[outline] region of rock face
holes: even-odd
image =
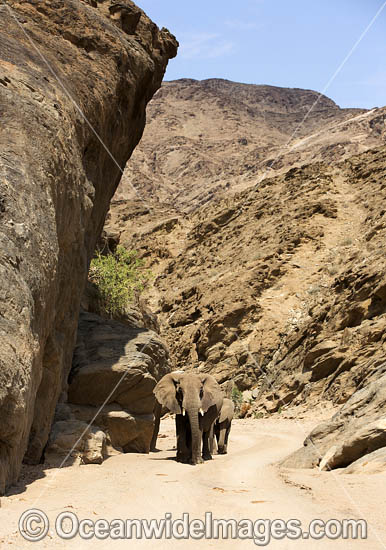
[[[309,468],[319,465],[319,469],[326,470],[352,465],[349,473],[365,466],[364,456],[370,454],[366,459],[370,464],[373,460],[378,466],[385,461],[384,455],[385,449],[376,451],[386,446],[386,362],[378,371],[379,378],[355,392],[352,396],[330,420],[319,425],[309,434],[304,443],[304,447],[289,456],[284,462],[284,466],[293,467]]]
[[[113,320],[109,321],[93,314],[83,312],[80,316],[77,345],[75,349],[68,393],[68,402],[83,405],[98,406],[103,403],[119,382],[119,386],[108,399],[106,404],[115,403],[126,408],[128,412],[141,415],[151,414],[154,406],[154,398],[152,394],[152,390],[156,382],[168,371],[167,364],[168,353],[163,343],[157,334],[147,329],[135,326],[129,326]],[[121,380],[123,373],[125,377]]]
[[[138,314],[134,309],[132,314],[128,315],[126,324],[113,320],[107,320],[93,313],[81,312],[79,322],[77,343],[74,352],[72,369],[70,373],[67,404],[59,403],[45,458],[49,464],[60,464],[66,459],[66,466],[79,456],[84,463],[100,463],[109,454],[119,452],[148,452],[153,431],[153,419],[154,397],[152,391],[157,381],[169,371],[168,362],[168,351],[159,336],[154,332],[145,328],[143,320],[136,318]],[[87,427],[93,419],[92,428]]]
[[[1,7],[0,30],[0,105],[2,122],[0,132],[0,271],[2,280],[0,306],[0,491],[17,477],[23,456],[29,462],[39,461],[48,436],[58,397],[66,386],[76,334],[79,306],[91,256],[103,225],[109,202],[121,177],[121,170],[141,136],[145,121],[145,105],[160,85],[168,59],[175,55],[177,42],[165,29],[161,31],[129,0],[117,4],[111,1],[73,0],[64,3],[48,0],[15,1]]]
[[[351,210],[350,203],[357,205],[357,221],[347,233],[342,248],[330,251],[330,264],[323,267],[328,271],[332,271],[333,277],[329,285],[323,280],[324,287],[319,283],[315,298],[297,322],[283,337],[279,348],[267,367],[275,379],[274,388],[265,387],[265,403],[271,411],[277,410],[282,401],[296,403],[305,402],[315,407],[321,396],[338,404],[343,404],[353,395],[357,388],[363,387],[377,378],[385,361],[386,346],[385,342],[386,310],[384,242],[385,236],[384,210],[386,165],[384,148],[351,158],[345,165],[352,192],[347,193],[346,212]],[[298,383],[295,389],[291,389],[297,379]]]
[[[141,143],[127,167],[105,224],[105,239],[138,250],[156,277],[146,296],[170,348],[173,368],[198,368],[214,374],[221,383],[232,377],[241,390],[253,388],[259,410],[274,412],[294,401],[314,403],[322,394],[336,404],[345,402],[362,380],[362,373],[357,376],[356,357],[370,357],[372,348],[381,361],[383,349],[377,339],[384,322],[382,305],[368,309],[381,284],[384,262],[381,254],[375,258],[377,245],[382,251],[384,154],[386,107],[369,111],[341,108],[323,95],[287,147],[288,141],[318,97],[315,91],[246,85],[215,79],[200,82],[186,79],[164,84],[150,104],[150,121]],[[148,202],[146,206],[133,198],[127,182],[134,183]],[[362,281],[365,286],[362,294],[353,291]],[[323,321],[335,303],[328,325]]]
[[[339,404],[347,400],[361,381],[370,365],[382,361],[384,316],[382,286],[384,274],[382,214],[383,210],[384,148],[354,157],[331,167],[321,163],[292,169],[285,175],[265,180],[250,190],[211,204],[194,214],[168,217],[167,207],[147,211],[144,207],[125,212],[124,205],[110,217],[106,229],[113,223],[120,234],[120,242],[138,250],[156,276],[147,296],[152,309],[158,313],[162,333],[170,347],[173,367],[199,368],[214,374],[220,382],[233,378],[241,390],[259,386],[256,393],[259,408],[272,412],[295,400],[315,404],[321,394]]]

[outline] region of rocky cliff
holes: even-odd
[[[145,122],[145,106],[160,85],[168,59],[176,54],[177,43],[167,30],[160,30],[129,0],[116,3],[109,0],[70,0],[64,3],[50,0],[10,1],[0,6],[0,107],[2,124],[0,130],[0,270],[2,283],[0,289],[0,491],[17,477],[22,460],[39,461],[49,433],[57,400],[66,387],[76,335],[80,300],[86,279],[89,261],[103,224],[110,200],[120,180],[122,168],[141,137]]]

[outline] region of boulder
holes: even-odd
[[[372,382],[361,389],[357,390],[336,414],[329,420],[318,425],[308,436],[304,442],[304,446],[286,458],[282,464],[287,467],[300,468],[311,468],[317,466],[321,469],[326,470],[345,467],[381,448],[386,447],[386,373],[382,373],[378,380]]]
[[[68,398],[69,403],[99,407],[103,404],[117,403],[131,413],[136,414],[149,414],[153,413],[154,399],[152,391],[158,380],[169,371],[167,360],[169,355],[166,346],[157,334],[152,331],[139,327],[129,326],[114,320],[106,320],[95,314],[84,312],[80,314],[77,344],[74,351],[73,366],[69,379]]]
[[[304,360],[304,364],[305,370],[312,366],[316,359],[325,354],[336,348],[336,343],[330,340],[326,340],[321,342],[312,348],[305,356]]]
[[[113,446],[122,448],[123,452],[131,452],[148,453],[150,449],[150,444],[154,427],[153,415],[141,415],[134,416],[123,410],[121,411],[112,411],[106,414],[106,419],[107,427],[111,442]]]
[[[0,140],[0,329],[0,492],[17,479],[22,461],[38,463],[47,442],[58,398],[66,389],[76,335],[79,307],[91,257],[102,229],[111,198],[121,178],[122,170],[144,130],[146,104],[160,85],[168,60],[176,54],[176,41],[168,31],[159,29],[130,0],[97,2],[80,0],[53,2],[49,0],[15,0],[2,4],[0,22],[0,93],[1,115]]]
[[[55,467],[61,467],[70,465],[78,460],[85,464],[101,464],[107,455],[106,448],[106,434],[99,427],[93,426],[81,421],[75,420],[63,420],[55,423],[52,428],[48,444],[45,453],[45,463],[50,466]]]
[[[70,375],[68,393],[68,405],[58,406],[57,417],[61,418],[66,417],[70,423],[73,418],[82,423],[91,423],[103,430],[109,444],[117,450],[125,452],[148,452],[153,430],[154,387],[158,380],[169,371],[168,360],[168,350],[159,336],[154,332],[143,327],[125,324],[118,321],[105,319],[93,313],[81,312],[79,323],[77,344],[74,353],[72,370]]]
[[[351,474],[363,473],[367,474],[380,473],[386,471],[386,446],[366,455],[349,465],[344,471],[344,473]]]

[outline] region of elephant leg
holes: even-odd
[[[218,441],[219,435],[218,428],[218,424],[219,423],[215,422],[213,428],[212,448],[211,452],[213,454],[215,451],[218,455]]]
[[[191,459],[191,434],[189,421],[186,416],[178,414],[176,416],[176,425],[177,447],[177,462],[189,463]]]
[[[204,460],[211,460],[212,456],[210,450],[210,431],[205,431],[207,432],[203,432],[203,452],[202,456]]]
[[[226,450],[224,451],[225,440],[226,434],[226,428],[227,430],[225,423],[221,423],[219,427],[218,447],[218,454],[226,454]]]
[[[205,427],[203,423],[203,418],[196,409],[192,409],[188,411],[189,418],[192,438],[191,443],[191,451],[192,451],[190,463],[193,465],[200,464],[204,462],[202,455],[203,434],[205,430]]]
[[[213,424],[210,432],[209,439],[209,450],[211,455],[213,455],[215,445],[215,441],[214,430],[215,424]]]
[[[154,426],[152,438],[150,445],[150,449],[151,453],[156,451],[156,447],[157,439],[159,431],[161,414],[162,409],[162,405],[156,401],[155,407],[154,410]]]
[[[229,424],[226,430],[224,445],[224,454],[228,453],[227,452],[228,437],[230,432],[231,426],[231,424]]]
[[[216,442],[216,446],[218,450],[218,445],[220,434],[220,430],[219,425],[216,421],[214,428],[214,434]]]
[[[190,462],[192,465],[199,464],[203,463],[204,461],[203,457],[201,455],[201,445],[196,455],[193,454],[193,446],[191,445],[190,449],[191,453],[191,457]],[[204,432],[201,432],[200,435],[200,444],[202,440],[203,443],[204,441]]]

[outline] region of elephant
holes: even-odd
[[[165,415],[170,412],[168,408],[160,404],[155,397],[155,403],[153,411],[154,417],[154,426],[153,433],[150,445],[150,452],[157,452],[156,445],[159,431],[160,423],[160,419]],[[173,374],[184,374],[185,371],[179,370],[177,371],[173,371]]]
[[[154,451],[159,427],[159,420],[163,412],[176,413],[177,457],[177,461],[196,465],[212,458],[210,451],[210,438],[213,433],[213,425],[220,412],[223,402],[223,394],[217,381],[210,374],[200,374],[177,371],[167,374],[158,382],[153,391],[156,398],[155,415],[155,425],[151,447]]]
[[[219,416],[216,420],[214,426],[214,436],[217,440],[218,454],[227,454],[227,449],[228,439],[231,427],[232,420],[234,415],[234,404],[232,400],[228,398],[224,398],[222,407]]]

